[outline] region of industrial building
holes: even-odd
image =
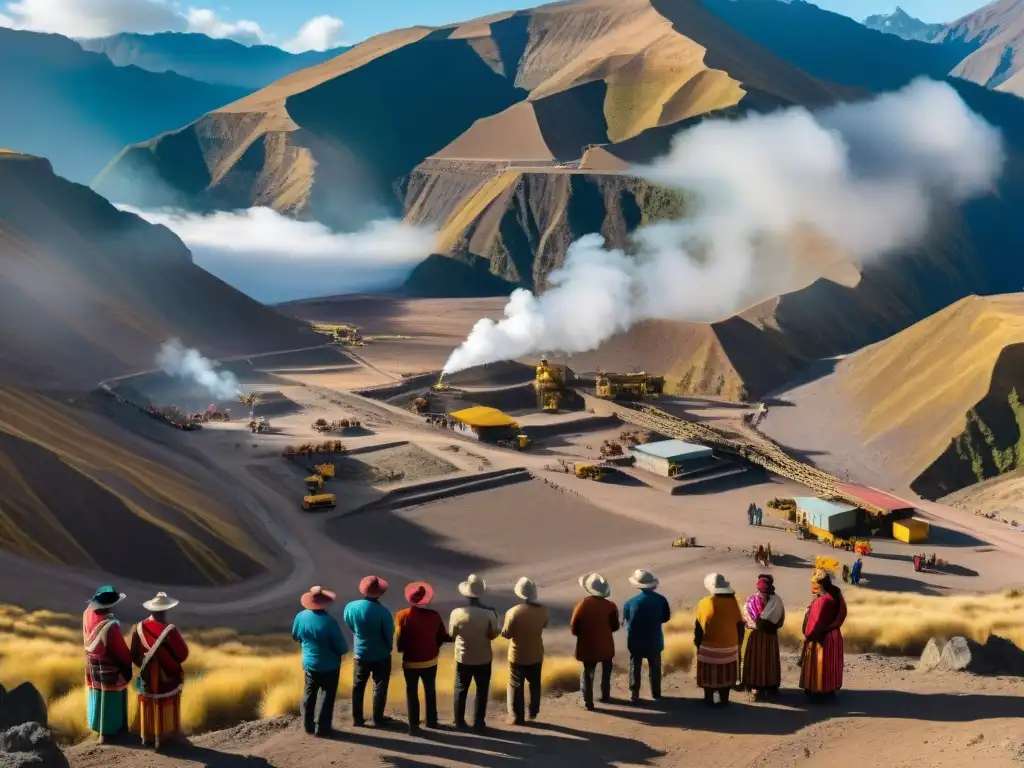
[[[494,408],[482,406],[475,406],[450,413],[448,417],[458,428],[484,442],[499,443],[513,443],[518,447],[526,447],[527,442],[515,420],[507,414]]]
[[[638,445],[629,449],[629,453],[635,460],[634,467],[665,477],[676,477],[703,470],[714,464],[715,460],[711,448],[678,440],[667,440]]]
[[[912,517],[915,512],[915,506],[911,503],[880,490],[866,486],[855,484],[839,484],[836,489],[837,495],[863,509],[871,515],[896,520]]]
[[[819,531],[831,534],[850,532],[856,529],[858,523],[860,511],[857,506],[837,501],[832,501],[816,497],[796,497],[794,501],[797,508],[797,521],[806,525],[815,533]]]

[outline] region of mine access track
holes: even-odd
[[[737,455],[773,474],[793,480],[823,495],[837,495],[838,479],[819,469],[789,456],[778,446],[766,438],[754,439],[734,432],[730,436],[712,427],[680,418],[652,406],[640,403],[632,407],[615,404],[615,413],[624,421],[645,429],[677,439],[704,444],[721,452]]]

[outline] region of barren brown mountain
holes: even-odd
[[[100,414],[114,402],[93,392],[101,379],[152,368],[158,347],[174,336],[211,354],[226,355],[314,345],[320,340],[306,326],[276,314],[195,266],[187,249],[171,232],[119,211],[89,189],[57,177],[44,159],[4,151],[0,156],[0,524],[3,546],[18,553],[69,566],[97,568],[122,576],[189,584],[227,583],[260,573],[271,560],[272,546],[239,519],[226,483],[183,450],[174,431],[159,426],[139,412],[117,424]]]
[[[1024,77],[1020,73],[1024,65],[1024,56],[1021,52],[1021,46],[1024,41],[1024,3],[1019,0],[996,0],[949,24],[943,32],[936,38],[935,42],[944,44],[959,43],[976,48],[958,64],[951,74],[985,86],[1024,96]]]

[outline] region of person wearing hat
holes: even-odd
[[[615,651],[613,634],[620,626],[617,606],[610,599],[610,585],[604,577],[596,572],[579,577],[579,584],[588,595],[575,606],[569,625],[570,631],[576,638],[575,657],[582,664],[581,677],[581,691],[586,709],[594,710],[594,682],[597,665],[601,664],[601,703],[610,701],[611,675]]]
[[[514,593],[521,601],[506,613],[501,634],[510,641],[508,653],[509,679],[507,694],[508,713],[513,723],[520,725],[525,723],[526,710],[524,684],[529,686],[529,719],[534,720],[539,714],[541,699],[541,673],[544,654],[543,631],[548,625],[548,608],[537,602],[537,588],[532,580],[522,577],[515,586]]]
[[[119,622],[112,613],[114,607],[125,599],[126,595],[108,584],[96,590],[83,614],[83,639],[86,656],[85,685],[87,693],[87,720],[90,730],[98,734],[98,739],[101,744],[128,731],[127,702],[127,692],[132,676],[132,655],[121,633]]]
[[[143,603],[143,607],[150,612],[149,618],[136,625],[132,634],[131,653],[134,664],[140,669],[137,679],[140,731],[143,744],[158,749],[164,744],[181,739],[180,705],[184,676],[182,664],[188,659],[188,647],[175,625],[168,623],[166,613],[180,602],[159,591],[154,598]]]
[[[705,702],[710,705],[715,706],[714,696],[717,691],[721,707],[728,704],[730,691],[739,678],[739,650],[742,645],[745,628],[745,623],[734,590],[724,576],[716,572],[705,576],[704,585],[709,594],[698,603],[695,616],[694,641],[697,651],[697,685],[703,689]]]
[[[301,644],[304,675],[304,689],[301,707],[304,728],[307,733],[322,737],[328,737],[333,729],[333,712],[339,680],[342,657],[350,651],[337,620],[326,611],[336,599],[335,593],[313,585],[300,599],[303,610],[298,613],[293,621],[292,636],[295,641]]]
[[[409,733],[415,735],[420,729],[419,685],[423,683],[427,728],[439,728],[436,699],[436,680],[438,659],[441,646],[451,640],[441,616],[433,609],[427,607],[433,598],[434,592],[430,584],[421,581],[408,584],[404,590],[405,598],[409,605],[395,615],[395,638],[396,648],[403,656],[402,664],[406,687],[406,695]]]
[[[468,728],[465,717],[469,688],[472,683],[476,686],[473,729],[479,731],[486,729],[486,710],[489,693],[492,665],[492,642],[500,633],[501,628],[495,610],[482,604],[481,600],[486,592],[486,581],[473,574],[459,584],[458,591],[467,601],[467,605],[454,609],[449,617],[448,631],[455,645],[454,720],[456,728],[463,730]]]
[[[760,574],[756,586],[757,591],[746,600],[742,612],[749,635],[743,652],[742,679],[744,687],[755,700],[777,693],[781,684],[781,665],[778,633],[785,621],[785,609],[781,598],[776,594],[773,577],[768,574]]]
[[[388,581],[370,574],[359,583],[359,591],[362,597],[347,604],[343,612],[343,620],[352,632],[354,656],[352,698],[352,714],[354,725],[361,727],[365,725],[364,714],[364,702],[366,686],[373,677],[372,719],[375,726],[384,727],[391,721],[385,713],[391,670],[391,657],[395,627],[391,612],[379,602],[388,588]]]
[[[629,657],[629,686],[633,703],[639,701],[643,661],[648,663],[651,697],[656,700],[661,698],[661,654],[664,649],[663,625],[671,619],[670,607],[666,598],[656,591],[659,584],[657,577],[650,571],[637,569],[630,578],[629,583],[640,592],[626,602],[623,608],[623,618],[626,628]]]
[[[841,630],[847,615],[847,607],[841,590],[833,584],[829,572],[820,568],[815,570],[812,579],[812,591],[815,596],[808,609],[803,622],[804,645],[801,657],[801,688],[810,696],[831,696],[842,688],[844,668],[844,642]]]

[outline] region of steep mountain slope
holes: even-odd
[[[126,150],[97,180],[97,189],[112,199],[148,205],[172,202],[201,209],[259,204],[344,227],[382,210],[402,212],[393,185],[425,160],[515,162],[545,166],[578,161],[586,145],[623,142],[655,128],[734,106],[748,93],[765,103],[825,103],[837,94],[745,40],[692,0],[584,0],[499,15],[439,29],[415,28],[388,33],[366,41],[336,59],[288,77],[181,130]],[[431,214],[443,215],[443,203],[430,204]],[[503,182],[496,180],[487,193],[500,191]]]
[[[860,436],[869,447],[876,442],[888,445],[899,476],[920,493],[933,499],[992,476],[1012,471],[1021,464],[1024,441],[1024,406],[1021,402],[1019,389],[1024,389],[1024,293],[990,297],[968,297],[884,341],[856,353],[838,365],[836,375],[863,415]]]
[[[119,211],[89,189],[56,177],[45,159],[8,152],[0,154],[0,531],[0,547],[56,564],[101,570],[125,577],[174,584],[223,584],[262,573],[272,561],[273,546],[236,512],[237,496],[181,443],[183,436],[127,408],[115,421],[96,412],[115,405],[105,397],[87,394],[104,378],[153,367],[154,352],[173,335],[213,356],[314,345],[319,339],[303,325],[272,312],[195,266],[187,249],[171,232]]]
[[[202,34],[166,32],[154,34],[123,33],[101,38],[82,39],[78,41],[83,49],[105,55],[118,67],[134,66],[153,72],[174,72],[193,79],[213,84],[227,85],[252,91],[263,87],[293,72],[322,63],[345,52],[349,47],[293,54],[271,45],[244,45],[229,39],[214,39]]]
[[[867,17],[861,22],[865,27],[888,34],[892,34],[907,40],[915,40],[925,42],[931,42],[945,30],[946,25],[939,23],[927,23],[907,13],[898,5],[892,13],[884,14],[875,14]]]
[[[947,44],[952,43],[969,46],[973,49],[953,70],[952,74],[982,85],[1024,96],[1024,76],[1018,76],[1024,66],[1024,53],[1020,52],[1024,40],[1024,2],[1020,0],[996,0],[974,12],[949,24],[941,35],[936,37],[936,42]]]
[[[59,173],[73,180],[87,183],[126,144],[175,128],[209,110],[244,96],[242,89],[199,82],[172,73],[156,74],[133,67],[115,67],[104,55],[84,51],[78,44],[64,37],[0,28],[0,67],[10,75],[0,78],[0,101],[4,106],[0,129],[0,146],[49,157]]]

